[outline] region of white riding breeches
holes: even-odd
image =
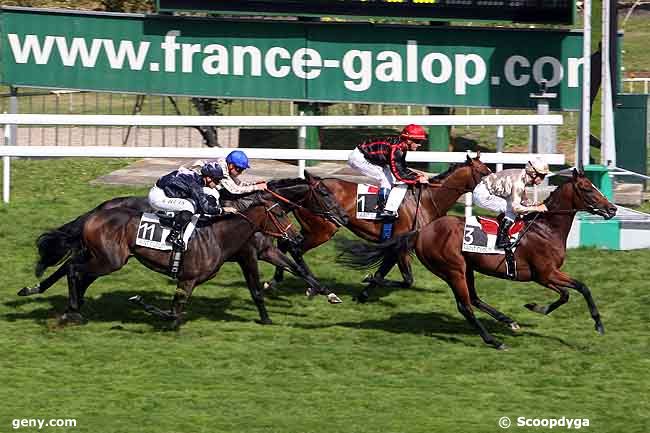
[[[192,212],[192,215],[196,213],[195,205],[189,200],[181,198],[173,198],[167,197],[162,189],[156,186],[153,186],[150,191],[148,197],[149,202],[152,207],[157,210],[177,212],[186,210]]]
[[[203,187],[203,193],[207,195],[212,196],[217,200],[217,203],[220,203],[220,194],[218,190],[214,188],[207,187]]]
[[[389,211],[397,212],[405,196],[408,189],[408,185],[403,183],[398,185],[391,189],[390,193],[386,202],[385,209]]]
[[[514,221],[517,216],[512,207],[511,201],[495,195],[490,194],[485,184],[481,182],[473,191],[473,201],[478,206],[492,211],[498,214],[505,213],[505,217]]]
[[[361,173],[378,181],[381,188],[391,189],[396,180],[388,167],[383,167],[370,163],[359,149],[355,148],[349,156],[348,161],[349,166],[361,172]]]

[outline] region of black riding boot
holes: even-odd
[[[507,248],[511,245],[509,231],[512,226],[514,222],[513,220],[504,217],[501,222],[498,230],[497,237],[495,245],[496,248],[503,248],[503,249]]]
[[[505,253],[506,267],[506,277],[513,280],[516,279],[516,266],[514,253],[511,248],[513,246],[509,246],[504,248]]]
[[[192,216],[193,216],[192,212],[186,211],[181,211],[175,215],[171,231],[169,235],[166,240],[170,244],[176,249],[182,251],[185,249],[185,245],[183,241],[183,233],[186,226],[191,220]]]
[[[390,219],[395,218],[396,214],[395,212],[385,209],[389,195],[391,190],[387,188],[380,188],[377,198],[377,216],[381,219]]]

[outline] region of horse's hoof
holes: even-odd
[[[128,300],[129,302],[137,304],[141,304],[143,299],[141,295],[134,295],[136,296],[129,297]]]
[[[368,274],[366,275],[365,275],[362,281],[362,283],[370,283],[374,282],[372,274]]]
[[[19,296],[29,296],[31,293],[31,288],[29,287],[24,287],[16,293]]]
[[[510,329],[514,331],[520,331],[521,329],[520,325],[516,322],[511,322],[509,325]]]
[[[524,307],[534,312],[541,314],[545,314],[544,308],[541,306],[535,303],[527,303],[529,304],[525,304]]]
[[[258,319],[254,321],[257,323],[263,325],[270,325],[272,324],[272,320],[270,318],[266,318],[264,319]]]
[[[595,325],[595,328],[599,335],[604,335],[605,333],[604,327],[602,323],[599,323]]]
[[[60,325],[83,325],[88,322],[80,313],[76,312],[66,312],[60,317],[59,322]]]
[[[361,303],[361,304],[365,303],[369,300],[369,296],[367,292],[365,290],[360,293],[359,293],[355,299],[357,303]]]
[[[331,304],[339,304],[343,302],[335,293],[331,293],[327,295],[328,302]]]
[[[510,349],[506,344],[500,342],[496,342],[498,343],[495,343],[495,349],[501,351],[506,351]]]

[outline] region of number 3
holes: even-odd
[[[473,228],[475,227],[465,227],[464,243],[469,244],[473,244],[474,240],[473,234],[475,229]]]

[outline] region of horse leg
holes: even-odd
[[[173,298],[171,311],[174,318],[172,326],[173,329],[178,329],[183,323],[185,306],[189,301],[196,283],[196,280],[192,279],[188,280],[179,281],[176,288],[174,297]]]
[[[529,303],[524,305],[525,307],[534,312],[545,315],[548,315],[560,306],[568,302],[569,298],[569,294],[567,289],[561,286],[556,285],[552,283],[548,283],[543,285],[559,294],[559,298],[555,301],[547,305],[541,305],[534,303]]]
[[[464,272],[459,270],[445,269],[447,270],[440,270],[433,268],[428,268],[448,283],[452,290],[455,298],[458,311],[462,314],[469,324],[475,327],[486,344],[490,345],[499,350],[506,350],[507,346],[492,336],[475,316],[472,307],[467,280]]]
[[[89,272],[87,263],[82,262],[78,263],[68,263],[67,270],[67,275],[69,296],[67,309],[60,319],[60,323],[65,324],[69,323],[84,324],[88,322],[80,312],[84,302],[84,296],[87,289],[98,277]]]
[[[245,278],[251,297],[257,308],[260,318],[260,319],[255,322],[266,325],[273,323],[269,316],[266,308],[262,292],[262,288],[260,284],[260,279],[256,253],[255,251],[250,251],[250,253],[241,255],[237,261]]]
[[[17,294],[19,296],[28,296],[36,294],[40,294],[44,292],[53,285],[61,278],[67,274],[70,261],[68,260],[53,273],[49,276],[35,285],[31,287],[26,286],[21,289]]]
[[[411,255],[407,252],[405,252],[399,256],[397,263],[403,278],[403,282],[398,283],[400,287],[404,288],[408,288],[412,287],[414,280],[411,265]]]
[[[557,291],[561,294],[560,299],[546,306],[542,306],[533,303],[524,305],[531,310],[543,314],[549,314],[561,305],[567,302],[569,298],[567,288],[573,289],[582,294],[586,301],[591,315],[595,323],[595,329],[600,335],[604,334],[604,328],[599,313],[592,296],[589,288],[583,283],[574,279],[560,271],[556,271],[549,276],[545,286]]]
[[[507,325],[513,330],[520,330],[520,327],[517,322],[492,306],[479,298],[476,291],[475,285],[474,270],[467,267],[466,272],[466,279],[470,298],[473,306],[488,314],[495,319]]]
[[[335,304],[342,303],[342,300],[333,292],[327,288],[322,286],[303,261],[301,266],[300,262],[295,262],[285,255],[277,248],[269,243],[260,253],[260,258],[276,266],[276,268],[282,268],[303,279],[309,286],[306,294],[310,297],[320,294],[327,296],[328,302]]]
[[[284,279],[284,267],[276,266],[273,278],[270,282],[265,284],[264,289],[267,290],[274,291],[279,283],[281,283]],[[280,251],[284,254],[288,252],[291,246],[289,241],[283,240],[279,240],[277,245]],[[291,254],[293,255],[293,250]]]
[[[605,332],[604,329],[599,312],[591,294],[590,289],[583,283],[575,279],[571,279],[572,283],[570,287],[582,294],[586,301],[592,317],[595,323],[595,329],[600,335],[604,335]]]
[[[367,285],[355,298],[357,302],[364,303],[368,301],[370,297],[370,291],[376,287],[380,286],[384,286],[390,283],[383,279],[393,267],[397,263],[398,259],[391,257],[385,257],[377,271],[372,276],[368,275],[364,278],[363,282],[367,283]]]

